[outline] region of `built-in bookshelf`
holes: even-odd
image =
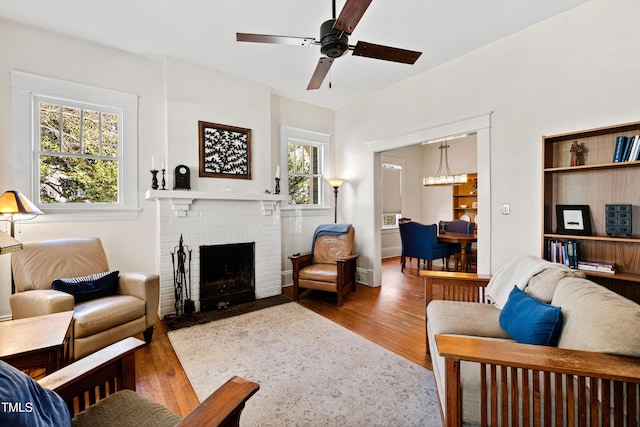
[[[466,215],[471,222],[475,222],[475,218],[477,214],[477,206],[478,196],[477,198],[478,181],[476,173],[469,173],[467,176],[467,183],[459,185],[454,185],[452,190],[453,210],[453,219],[461,219]]]
[[[611,236],[606,234],[606,204],[631,204],[632,224],[640,224],[640,161],[616,158],[616,146],[622,139],[634,141],[636,135],[640,135],[640,122],[630,123],[543,137],[543,243],[543,256],[549,260],[550,241],[562,242],[575,241],[579,260],[614,265],[615,275],[609,272],[585,271],[589,278],[635,300],[640,300],[640,230],[633,230],[630,236]],[[578,235],[558,233],[556,205],[587,205],[590,211],[591,235]],[[577,145],[582,149],[580,165],[572,166],[572,147]]]

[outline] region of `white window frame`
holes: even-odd
[[[23,193],[39,207],[45,214],[38,217],[37,221],[46,222],[136,219],[140,210],[138,206],[137,165],[138,139],[138,99],[137,95],[20,72],[12,70],[13,150],[13,187]],[[118,202],[111,204],[62,204],[39,203],[39,162],[38,153],[40,148],[39,111],[39,101],[44,98],[54,100],[64,105],[103,111],[115,111],[120,116],[118,158],[119,156]]]
[[[401,170],[400,177],[400,184],[401,210],[404,203],[404,183],[405,179],[404,172],[405,174],[404,160],[399,158],[387,157],[386,156],[381,159],[381,168],[385,168],[385,164],[396,166]],[[393,225],[384,225],[384,217],[385,215],[382,211],[381,218],[382,222],[381,227],[382,230],[395,229],[399,229],[398,220],[403,216],[402,212],[396,213],[396,223]],[[390,213],[386,215],[390,215],[394,213]],[[381,178],[383,175],[381,172]]]
[[[287,203],[280,206],[283,213],[295,211],[307,214],[325,214],[331,211],[330,198],[330,186],[327,180],[329,176],[330,140],[330,135],[328,134],[284,126],[281,126],[281,152],[280,161],[282,173],[280,184],[282,194],[289,195],[288,182],[288,167],[287,156],[289,143],[300,144],[318,147],[319,153],[320,174],[322,177],[319,198],[320,203],[311,205],[291,205]]]

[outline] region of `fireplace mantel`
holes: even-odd
[[[288,200],[288,195],[260,193],[256,194],[250,193],[222,192],[209,192],[182,190],[183,191],[169,190],[148,190],[145,194],[145,199],[150,200],[159,200],[168,199],[177,217],[187,216],[187,211],[194,200],[219,200],[242,201],[258,201],[262,202],[263,212],[264,215],[272,215],[276,204]]]

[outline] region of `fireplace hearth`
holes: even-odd
[[[241,243],[200,246],[200,310],[204,312],[225,308],[229,306],[255,301],[255,242]]]

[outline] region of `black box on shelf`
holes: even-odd
[[[607,204],[605,207],[606,233],[609,237],[618,236],[631,237],[632,233],[632,204]]]

